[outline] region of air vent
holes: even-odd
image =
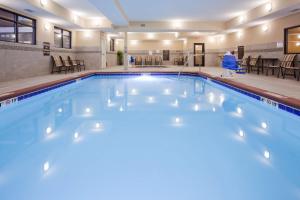
[[[300,11],[300,8],[296,8],[298,9],[294,9],[289,12],[293,13],[298,12]]]
[[[35,12],[34,11],[30,9],[24,9],[24,11],[31,13]]]
[[[146,27],[146,24],[140,24],[141,27]]]

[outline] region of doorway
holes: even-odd
[[[205,44],[203,43],[194,43],[194,66],[205,66]]]

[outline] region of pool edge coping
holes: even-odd
[[[204,78],[209,80],[215,83],[226,87],[236,91],[243,94],[277,107],[281,109],[296,115],[300,116],[300,100],[294,98],[281,95],[276,93],[251,86],[238,82],[228,79],[215,76],[202,72],[181,72],[181,75],[195,76]],[[148,72],[89,72],[75,76],[64,78],[57,80],[44,83],[12,91],[7,92],[7,95],[0,96],[0,108],[5,105],[8,105],[17,101],[42,93],[47,91],[52,90],[65,85],[76,82],[77,80],[81,80],[97,75],[140,75],[144,74],[157,75],[177,75],[179,72],[156,72],[152,72],[146,71]]]

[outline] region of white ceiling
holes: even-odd
[[[104,17],[104,15],[94,6],[87,0],[53,0],[53,1],[70,10],[76,13],[77,15],[88,18],[93,18]]]
[[[126,14],[130,21],[156,21],[177,20],[200,21],[226,21],[240,14],[256,7],[268,1],[264,0],[153,0],[149,1],[145,0],[119,0]]]

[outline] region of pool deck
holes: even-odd
[[[62,74],[47,75],[4,82],[0,82],[0,101],[2,101],[15,96],[38,89],[54,85],[63,81],[75,79],[88,74],[99,73],[124,73],[133,72],[137,73],[158,72],[169,72],[178,73],[179,71],[183,73],[195,73],[206,76],[213,79],[257,94],[294,107],[300,109],[300,83],[294,79],[290,78],[284,79],[271,76],[252,74],[248,74],[242,75],[236,74],[231,78],[221,78],[220,75],[225,71],[221,68],[217,67],[206,67],[202,68],[194,67],[183,67],[172,66],[165,68],[130,68],[126,70],[122,67],[115,67],[99,70],[89,70],[81,72]]]

